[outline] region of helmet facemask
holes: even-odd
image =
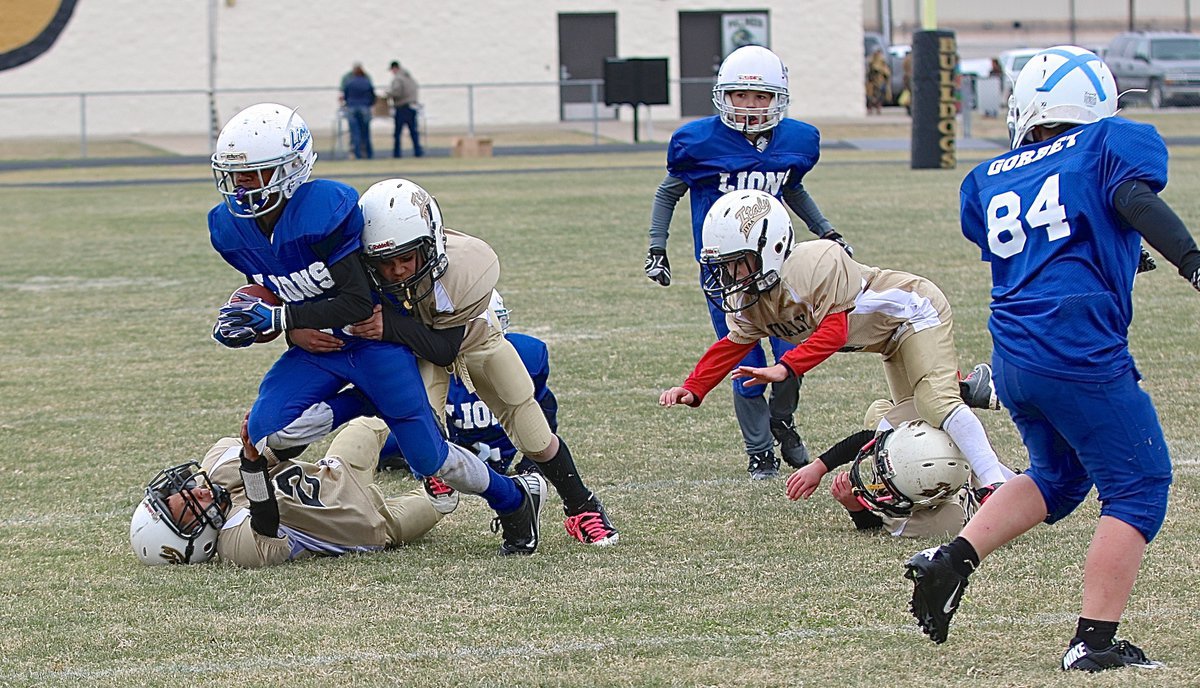
[[[773,286],[778,280],[778,276],[773,274],[766,278],[762,273],[762,260],[758,252],[745,250],[733,254],[706,259],[703,253],[701,259],[705,274],[703,288],[710,302],[722,311],[728,313],[738,312],[754,305],[761,297],[761,293]]]
[[[849,472],[854,495],[863,506],[869,509],[880,512],[894,518],[902,518],[910,515],[913,507],[912,501],[893,489],[888,479],[886,466],[881,463],[880,456],[882,446],[892,430],[888,430],[871,441],[860,450],[853,463]]]
[[[789,100],[788,94],[784,91],[776,90],[757,84],[753,88],[733,86],[715,87],[713,91],[713,101],[725,125],[745,135],[761,133],[773,129],[786,116]],[[734,104],[733,94],[740,91],[763,92],[772,95],[768,105],[764,107],[739,107]]]
[[[147,486],[146,493],[156,510],[165,515],[167,524],[178,536],[185,538],[193,538],[201,533],[207,526],[219,531],[223,526],[231,504],[230,495],[225,489],[211,482],[206,472],[201,469],[195,461],[162,470]],[[200,489],[207,489],[213,496],[211,503],[203,504],[195,493]],[[181,499],[171,500],[173,495],[179,495]]]
[[[391,297],[404,308],[409,310],[432,293],[436,280],[444,274],[448,262],[444,252],[439,254],[434,237],[424,236],[403,246],[393,249],[383,249],[368,247],[364,254],[367,269],[377,290],[382,294]],[[381,266],[382,263],[415,252],[417,265],[412,275],[402,280],[388,280]]]

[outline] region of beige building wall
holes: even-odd
[[[863,116],[861,34],[863,25],[862,4],[842,0],[647,0],[494,2],[487,0],[424,1],[404,0],[161,0],[95,0],[79,2],[60,39],[49,51],[31,62],[0,73],[0,137],[77,135],[83,119],[90,136],[207,132],[209,121],[209,13],[215,9],[215,53],[216,119],[221,123],[244,106],[269,99],[297,105],[314,130],[328,130],[337,118],[337,84],[354,62],[361,61],[380,90],[387,86],[389,61],[397,58],[422,83],[427,125],[432,128],[467,128],[471,117],[465,83],[482,84],[473,93],[474,126],[558,122],[558,13],[563,12],[616,12],[618,56],[668,56],[671,80],[679,77],[678,12],[764,10],[770,13],[772,46],[789,65],[792,76],[792,117]],[[649,116],[662,120],[678,118],[678,89],[672,88],[672,106],[655,106]],[[113,92],[117,95],[89,95],[82,109],[79,93]]]

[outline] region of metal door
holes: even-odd
[[[559,77],[561,81],[602,79],[605,58],[618,57],[616,39],[616,13],[559,13],[558,18],[559,59],[560,63]],[[616,119],[616,108],[603,105],[603,89],[601,84],[594,88],[589,84],[560,84],[560,120],[587,120],[593,117],[593,94],[599,103],[598,109],[600,118]]]
[[[680,109],[682,117],[699,117],[714,114],[711,97],[713,81],[722,61],[722,12],[679,12],[680,87]]]

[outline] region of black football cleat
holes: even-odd
[[[1125,640],[1116,641],[1113,645],[1102,650],[1094,650],[1081,640],[1074,640],[1063,656],[1060,664],[1063,671],[1079,670],[1092,673],[1129,666],[1141,669],[1156,669],[1162,667],[1162,663],[1149,659],[1141,649]]]
[[[947,640],[950,621],[957,610],[968,580],[955,571],[948,556],[940,546],[920,551],[907,562],[905,576],[915,583],[909,610],[917,620],[923,632],[939,645]]]

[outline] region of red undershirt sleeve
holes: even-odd
[[[703,399],[721,380],[725,378],[752,347],[756,343],[740,344],[731,341],[727,336],[711,345],[701,358],[682,386],[695,395],[695,402],[691,406],[699,406]]]
[[[794,375],[801,375],[815,367],[842,348],[848,340],[848,321],[847,312],[829,313],[820,323],[811,336],[802,343],[785,354],[779,361]]]

